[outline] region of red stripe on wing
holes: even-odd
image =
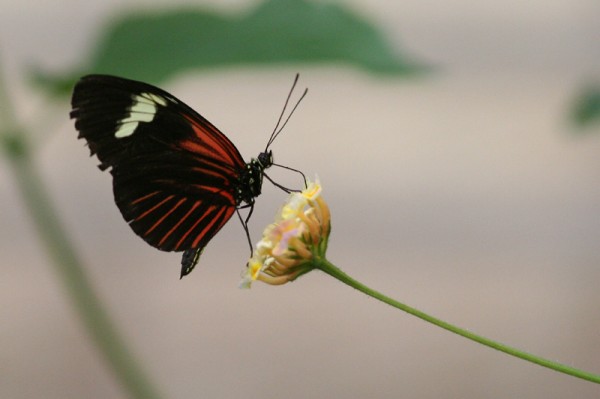
[[[132,201],[131,202],[132,205],[135,205],[141,202],[154,196],[160,192],[161,191],[155,191],[153,192],[152,192],[139,198]]]
[[[178,229],[180,225],[188,219],[188,218],[195,210],[200,204],[200,202],[196,201],[185,215],[167,232],[159,242],[158,245],[160,246],[164,244],[165,240],[166,240]],[[177,245],[176,247],[176,251],[178,249]]]
[[[170,195],[149,209],[139,215],[135,218],[135,221],[138,221],[153,212],[165,203],[169,201],[173,198],[174,198],[174,195]],[[138,201],[141,202],[141,199]],[[148,231],[146,234],[149,233]],[[144,197],[145,198],[148,196]]]
[[[195,237],[190,245],[185,247],[195,248],[204,246],[222,227],[231,217],[236,208],[233,206],[216,206],[212,205],[207,207],[201,217],[189,228],[187,232],[182,235],[181,238],[175,246],[175,248],[181,248],[184,242],[188,241],[188,237],[192,234],[198,225],[208,217],[212,220],[205,226],[204,226],[200,232],[194,233]],[[217,214],[212,214],[217,210],[218,210]]]
[[[146,235],[150,234],[153,230],[163,223],[166,218],[170,215],[180,206],[187,200],[186,198],[182,198],[172,207],[166,212],[146,231],[145,235]],[[163,237],[159,243],[159,245],[164,241],[166,237]],[[169,199],[173,197],[171,195]],[[163,203],[160,204],[156,206],[159,206]],[[152,209],[152,210],[156,208],[156,207]]]
[[[237,169],[244,167],[245,163],[239,152],[232,142],[222,133],[215,127],[207,121],[201,121],[190,116],[184,115],[190,123],[199,142],[188,140],[178,143],[182,146],[192,152],[211,158],[218,160]]]
[[[193,242],[192,248],[195,248],[199,246],[203,238],[208,236],[208,237],[212,238],[221,228],[229,219],[233,214],[235,208],[231,207],[224,207],[219,210],[218,215],[215,215],[212,220],[201,232]]]

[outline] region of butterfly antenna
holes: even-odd
[[[265,151],[265,152],[273,141],[275,136],[277,135],[277,131],[285,113],[285,111],[289,103],[289,101],[297,83],[299,79],[299,73],[296,73],[292,86],[289,92],[283,107],[276,124],[266,146]]]
[[[273,143],[275,139],[281,132],[288,122],[291,116],[294,112],[302,100],[306,95],[309,89],[305,89],[303,93],[281,126],[280,125],[282,120],[284,116],[293,92],[296,86],[299,79],[299,74],[297,73],[294,80],[293,84],[289,92],[275,127],[271,135],[265,148],[265,152],[268,150],[269,146]]]

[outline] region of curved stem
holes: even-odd
[[[0,70],[0,144],[0,153],[4,152],[8,159],[17,186],[23,200],[23,204],[33,221],[36,230],[48,253],[50,262],[54,265],[58,276],[62,281],[68,295],[93,341],[108,363],[114,374],[130,397],[144,399],[161,397],[132,355],[126,343],[118,333],[107,311],[95,293],[93,287],[86,274],[82,264],[59,219],[30,153],[25,131],[18,124],[11,108],[11,103],[3,83],[2,71]]]
[[[548,360],[478,335],[436,318],[384,295],[366,286],[349,276],[327,260],[323,259],[316,261],[315,267],[342,282],[378,300],[419,318],[425,321],[447,330],[468,339],[497,350],[516,357],[562,373],[600,384],[600,375],[593,374],[585,371],[567,366],[563,364]]]

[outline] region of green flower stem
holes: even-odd
[[[596,383],[600,383],[600,376],[539,357],[478,335],[431,316],[416,309],[401,303],[378,292],[366,286],[352,278],[325,259],[320,259],[315,261],[314,266],[327,274],[348,285],[376,299],[421,319],[473,341],[505,353],[556,371]]]
[[[62,282],[68,295],[92,339],[126,392],[133,398],[156,399],[161,397],[132,355],[126,344],[113,324],[108,313],[95,293],[74,248],[69,241],[50,199],[38,170],[30,153],[25,131],[18,126],[5,89],[0,70],[0,153],[4,153],[8,160],[25,207],[33,220],[35,228],[48,252],[49,258]],[[23,265],[31,268],[35,265]]]

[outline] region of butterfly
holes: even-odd
[[[218,129],[201,115],[171,94],[150,84],[108,75],[89,75],[81,78],[75,85],[72,96],[70,117],[75,120],[75,127],[88,145],[92,155],[96,155],[100,162],[99,168],[104,171],[110,168],[113,179],[113,192],[115,201],[123,217],[135,233],[152,246],[164,251],[183,251],[181,277],[190,273],[198,263],[201,253],[209,242],[237,211],[250,243],[248,223],[257,197],[261,191],[264,176],[285,192],[290,190],[274,182],[265,174],[265,170],[274,165],[272,151],[268,149],[308,91],[304,92],[284,122],[280,125],[291,95],[298,80],[297,74],[276,126],[263,152],[246,163],[235,145]],[[247,218],[243,218],[238,211],[249,207]],[[297,172],[304,176],[299,170],[277,165]]]

